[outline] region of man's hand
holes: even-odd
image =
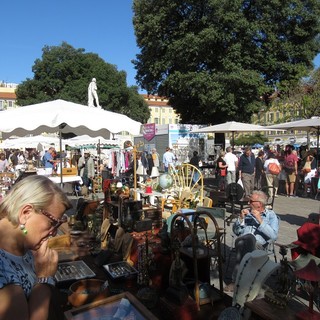
[[[261,212],[257,210],[252,210],[251,212],[252,214],[260,224],[261,224],[263,220],[262,221]]]
[[[243,209],[242,211],[241,209],[240,218],[243,219],[244,219],[246,215],[250,213],[251,212],[247,209]]]

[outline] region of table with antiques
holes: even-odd
[[[263,298],[259,299],[255,299],[251,301],[245,303],[245,307],[251,310],[252,314],[250,319],[276,320],[282,320],[284,319],[289,320],[293,320],[297,319],[296,316],[297,312],[303,308],[303,306],[291,300],[285,308],[281,308],[273,304],[268,302]]]

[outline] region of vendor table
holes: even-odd
[[[65,193],[73,193],[74,189],[73,183],[79,183],[81,186],[83,183],[81,176],[65,175],[62,177],[62,185],[63,185],[62,189],[63,189]],[[59,176],[49,176],[48,178],[52,181],[57,184],[61,183],[61,177]]]
[[[81,184],[83,184],[82,179],[80,176],[73,176],[69,175],[71,176],[63,176],[62,183],[66,183],[77,182]],[[61,181],[61,177],[59,176],[49,176],[48,178],[55,183],[60,183]]]
[[[268,303],[265,299],[255,299],[252,301],[245,303],[245,307],[251,310],[252,314],[251,318],[253,319],[276,320],[280,320],[284,319],[288,320],[292,319],[296,319],[296,312],[304,308],[301,304],[297,305],[294,301],[289,301],[289,304],[284,308],[277,307],[275,304]]]

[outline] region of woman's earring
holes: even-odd
[[[20,224],[20,230],[22,231],[24,235],[27,235],[28,232],[26,228],[25,229],[25,224]]]

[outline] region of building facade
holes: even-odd
[[[179,116],[175,111],[168,103],[168,99],[159,96],[153,95],[141,94],[148,105],[150,112],[150,118],[148,119],[148,123],[154,123],[159,125],[170,124],[177,124],[181,121]]]
[[[15,91],[17,87],[17,84],[1,82],[0,80],[0,111],[16,107],[16,96]]]

